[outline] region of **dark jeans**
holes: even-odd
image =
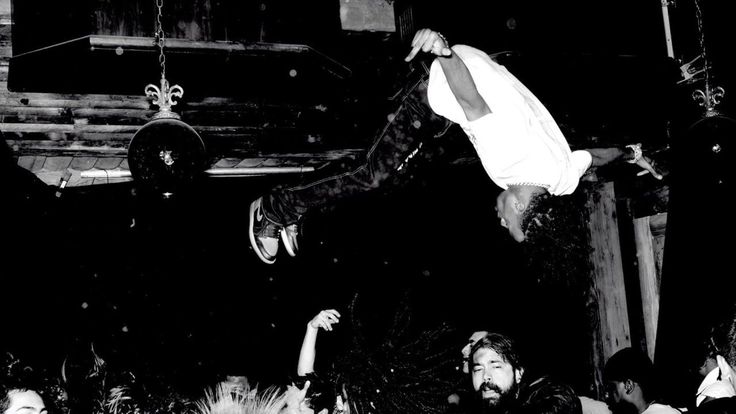
[[[294,223],[304,214],[311,209],[318,208],[362,192],[373,190],[383,186],[392,180],[421,146],[422,142],[442,134],[448,129],[450,122],[434,113],[428,105],[427,96],[428,69],[424,65],[415,67],[408,76],[408,80],[392,98],[393,116],[375,135],[374,141],[367,151],[364,162],[351,170],[288,188],[277,188],[263,197],[264,212],[269,219],[284,226]],[[382,113],[375,116],[386,116]]]

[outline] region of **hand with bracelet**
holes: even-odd
[[[631,158],[626,158],[626,162],[637,165],[643,169],[643,171],[639,172],[638,175],[643,175],[649,173],[651,173],[653,177],[659,180],[663,180],[663,175],[659,173],[654,169],[653,165],[653,161],[643,155],[643,152],[641,148],[641,143],[635,144],[630,144],[625,147],[632,152]]]
[[[445,37],[439,32],[428,29],[422,29],[416,32],[411,44],[412,49],[405,59],[405,61],[409,62],[417,55],[420,50],[426,53],[431,53],[436,56],[441,57],[448,57],[452,55],[452,51]]]

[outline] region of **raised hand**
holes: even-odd
[[[405,59],[406,63],[410,61],[417,55],[419,51],[428,52],[438,56],[448,56],[452,55],[452,51],[449,47],[449,45],[445,38],[438,32],[428,29],[421,29],[416,32],[411,44],[412,49]]]
[[[301,389],[294,385],[288,385],[285,394],[285,405],[279,414],[305,414],[311,411],[306,405],[306,394],[310,385],[310,381],[306,381],[303,388]]]
[[[652,174],[657,180],[663,180],[663,175],[657,172],[653,166],[653,161],[646,157],[647,156],[643,156],[638,160],[637,159],[636,164],[644,170],[638,174],[640,175],[648,173],[647,172]]]
[[[309,322],[309,326],[315,329],[321,328],[327,331],[331,331],[333,329],[331,325],[339,323],[339,319],[341,316],[339,312],[333,309],[329,309],[327,310],[323,310],[318,314]]]

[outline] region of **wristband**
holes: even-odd
[[[638,144],[630,144],[625,147],[628,148],[632,150],[633,152],[633,158],[629,160],[626,161],[629,163],[634,164],[636,163],[642,158],[643,154],[640,143],[636,143]]]

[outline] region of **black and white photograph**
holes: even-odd
[[[622,0],[618,1],[466,0],[0,0],[0,211],[2,215],[0,257],[0,414],[736,414],[736,272],[731,266],[736,228],[732,209],[736,164],[736,19],[727,0]]]

